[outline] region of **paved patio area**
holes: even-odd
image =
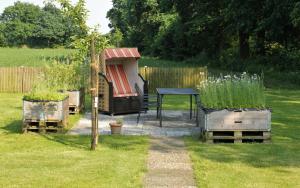
[[[142,113],[140,119],[139,123],[137,125],[137,114],[124,115],[108,116],[110,115],[99,114],[99,134],[111,134],[110,131],[109,122],[113,121],[118,118],[123,118],[124,122],[122,133],[124,135],[140,135],[163,136],[177,136],[196,135],[200,135],[200,128],[196,126],[195,117],[191,121],[189,118],[189,111],[177,111],[163,110],[163,120],[162,127],[159,126],[159,121],[156,117],[156,110],[151,110],[146,113]],[[75,135],[87,135],[91,134],[91,114],[87,113],[84,118],[80,119],[78,123],[68,132],[68,134]]]

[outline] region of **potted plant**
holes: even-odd
[[[121,134],[123,124],[123,120],[122,118],[118,118],[118,119],[115,120],[117,121],[111,122],[109,123],[111,130],[111,134]]]
[[[206,141],[213,142],[223,141],[238,142],[258,141],[265,142],[270,140],[271,126],[271,110],[265,106],[265,100],[263,79],[256,75],[250,75],[244,73],[239,76],[233,75],[221,76],[217,78],[210,77],[206,81],[202,82],[198,88],[200,92],[201,106],[199,110],[199,121],[200,126],[203,131],[203,137]]]

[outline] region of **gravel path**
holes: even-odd
[[[147,164],[148,171],[144,178],[144,187],[170,187],[174,188],[185,187],[196,187],[195,180],[194,181],[193,171],[190,159],[185,147],[184,141],[180,138],[168,137],[161,137],[159,138],[151,138],[151,143],[149,151],[148,159]]]

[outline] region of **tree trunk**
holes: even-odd
[[[243,59],[247,59],[250,55],[249,39],[249,35],[248,32],[245,32],[241,30],[239,30],[239,48],[240,58]]]
[[[265,55],[265,30],[263,29],[259,31],[256,34],[256,53],[259,55]]]
[[[96,146],[98,142],[98,129],[97,131],[98,125],[98,66],[95,51],[94,37],[91,41],[91,86],[92,104],[92,111],[91,116],[92,124],[92,128],[91,133],[92,131],[91,137],[92,135],[91,142],[91,150],[95,150]]]

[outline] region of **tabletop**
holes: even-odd
[[[158,88],[156,89],[158,94],[162,95],[166,94],[167,95],[198,95],[199,93],[195,90],[191,88]]]

